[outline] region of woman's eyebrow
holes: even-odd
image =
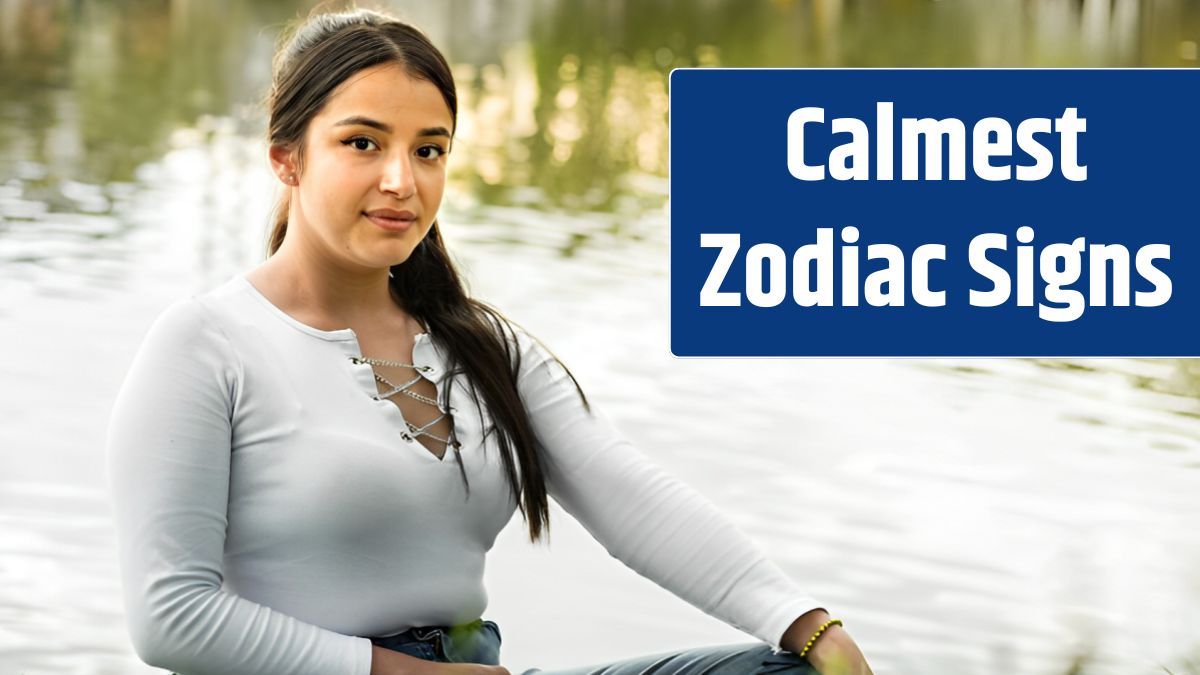
[[[374,128],[390,134],[393,130],[391,126],[383,122],[359,115],[355,115],[341,120],[332,125],[336,127],[360,125]],[[443,126],[425,128],[418,131],[417,136],[443,136],[450,137],[449,131]]]

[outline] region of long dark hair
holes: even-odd
[[[389,287],[394,300],[410,314],[423,322],[446,349],[450,361],[447,378],[466,376],[483,424],[482,410],[485,406],[493,422],[484,435],[496,433],[507,481],[528,525],[530,540],[536,542],[550,526],[546,482],[535,447],[533,430],[516,385],[521,362],[513,323],[494,307],[468,296],[461,279],[446,249],[436,221],[405,262],[392,266]],[[314,13],[285,38],[273,62],[273,83],[266,102],[270,114],[268,141],[273,145],[297,150],[297,161],[302,163],[306,128],[339,84],[360,70],[387,63],[401,64],[409,76],[433,83],[443,96],[456,126],[458,97],[450,68],[441,52],[417,29],[381,12],[357,8],[344,11]],[[290,197],[286,193],[276,207],[266,253],[269,257],[279,249],[286,234]],[[456,443],[453,447],[464,483],[468,480]],[[449,378],[443,385],[443,407],[448,410]],[[578,382],[574,382],[585,407],[591,410]]]

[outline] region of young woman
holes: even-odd
[[[445,58],[419,31],[382,13],[358,10],[316,15],[299,28],[276,59],[269,128],[271,165],[286,188],[265,263],[210,290],[176,302],[159,316],[141,346],[114,405],[107,443],[128,623],[137,653],[145,662],[189,675],[461,675],[499,672],[500,627],[484,618],[483,558],[518,507],[535,542],[547,531],[550,494],[617,558],[682,598],[762,642],[668,653],[555,673],[670,674],[814,673],[862,675],[870,670],[850,636],[705,499],[657,467],[593,412],[571,374],[546,348],[495,310],[465,294],[436,224],[456,122],[456,90]]]

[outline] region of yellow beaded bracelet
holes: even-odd
[[[799,657],[804,658],[811,649],[822,634],[832,625],[844,625],[840,619],[830,619],[821,625],[810,638],[807,642],[803,650],[799,653]]]

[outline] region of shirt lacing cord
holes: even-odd
[[[384,400],[401,393],[438,410],[441,415],[421,426],[417,426],[406,420],[407,434],[401,434],[405,441],[410,441],[422,435],[457,450],[462,446],[455,436],[453,423],[449,438],[442,438],[427,430],[449,415],[442,409],[436,400],[411,390],[410,387],[420,381],[423,376],[419,374],[434,370],[429,366],[423,366],[367,357],[350,357],[352,363],[399,367],[411,369],[418,372],[414,378],[401,385],[394,384],[375,371],[374,379],[391,389],[371,396],[376,400]]]

